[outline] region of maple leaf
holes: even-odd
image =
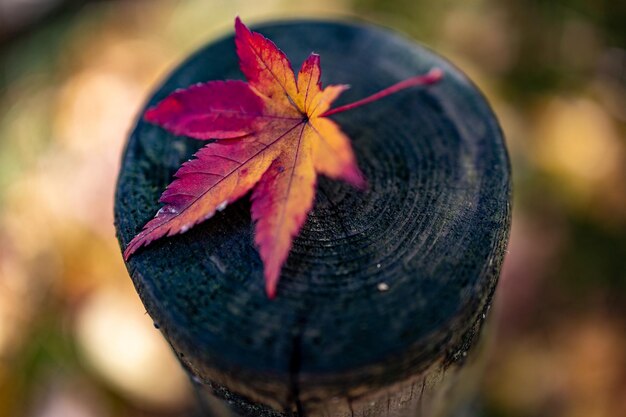
[[[139,248],[159,238],[185,232],[194,225],[208,219],[231,203],[252,190],[252,217],[255,222],[255,241],[263,261],[267,295],[274,298],[281,268],[289,253],[293,239],[299,232],[313,204],[317,173],[345,181],[359,188],[365,188],[366,182],[358,166],[348,138],[328,116],[372,102],[400,90],[414,86],[434,83],[442,77],[441,70],[435,69],[423,76],[413,77],[366,98],[331,110],[330,105],[348,86],[332,85],[322,88],[321,81],[320,57],[312,53],[303,63],[296,78],[288,59],[270,40],[250,30],[236,17],[235,24],[235,42],[241,70],[248,81],[212,81],[176,91],[145,113],[145,119],[174,133],[202,140],[217,139],[200,149],[190,161],[184,163],[159,199],[164,205],[125,249],[124,256],[126,260]]]

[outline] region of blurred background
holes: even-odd
[[[58,0],[0,0],[0,416],[51,417],[164,416],[189,415],[193,402],[190,385],[135,294],[122,261],[113,228],[112,201],[116,176],[124,141],[145,98],[169,70],[202,44],[231,30],[233,18],[238,13],[249,23],[275,18],[300,16],[351,16],[391,27],[432,47],[464,69],[487,95],[502,123],[514,167],[514,218],[509,250],[497,296],[494,319],[494,348],[481,386],[480,415],[486,417],[626,417],[626,2],[622,0],[319,0],[304,2],[281,0],[100,1]]]

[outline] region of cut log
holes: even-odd
[[[369,189],[363,192],[338,181],[319,178],[315,205],[284,266],[276,299],[270,301],[265,294],[261,261],[254,245],[249,199],[245,197],[184,234],[159,240],[137,252],[126,265],[145,307],[186,368],[196,381],[242,416],[435,416],[452,403],[458,374],[476,341],[492,299],[505,251],[510,223],[510,169],[502,132],[485,98],[457,68],[432,52],[396,34],[366,25],[315,21],[290,21],[255,28],[278,44],[297,68],[311,51],[321,54],[324,84],[351,84],[336,105],[357,100],[399,81],[439,66],[445,73],[443,81],[434,86],[407,90],[353,111],[333,116],[352,140],[359,164],[368,179]],[[119,241],[123,249],[160,207],[158,199],[179,166],[203,145],[200,141],[172,135],[139,119],[125,150],[116,196],[115,214]],[[147,103],[153,105],[176,89],[207,80],[241,79],[232,36],[206,46],[175,70]]]

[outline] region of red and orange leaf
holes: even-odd
[[[230,80],[228,81],[215,81],[195,85],[184,90],[178,90],[162,101],[158,106],[148,110],[145,115],[145,120],[152,123],[157,124],[178,135],[183,135],[198,139],[215,139],[239,137],[251,133],[264,121],[269,120],[263,112],[264,106],[263,101],[250,87],[246,82]]]
[[[174,133],[200,139],[220,139],[205,146],[180,168],[160,199],[164,205],[127,246],[124,253],[126,260],[142,246],[162,237],[184,232],[196,224],[206,220],[252,189],[252,217],[255,222],[255,241],[263,261],[267,295],[274,298],[282,266],[287,258],[294,238],[300,231],[313,205],[317,173],[343,180],[359,188],[365,187],[365,178],[359,169],[348,138],[335,123],[325,117],[377,100],[402,89],[436,82],[442,75],[439,70],[403,81],[369,97],[341,107],[330,109],[332,103],[347,87],[340,84],[322,89],[320,57],[313,53],[304,62],[296,78],[287,57],[269,40],[250,30],[237,18],[235,24],[235,41],[241,69],[248,81],[213,81],[177,91],[146,112],[145,119]]]
[[[319,118],[315,118],[310,120],[310,130],[314,133],[313,142],[313,146],[314,164],[316,172],[323,174],[334,179],[340,179],[349,183],[358,188],[365,188],[366,184],[365,178],[359,169],[353,152],[351,147],[349,138],[341,131],[338,125],[329,119]]]
[[[274,298],[282,264],[286,259],[292,244],[293,237],[297,235],[312,207],[315,194],[316,175],[313,163],[313,157],[310,137],[311,131],[307,124],[302,124],[298,129],[297,137],[292,138],[296,143],[297,152],[292,152],[290,148],[282,152],[263,176],[252,195],[252,218],[256,223],[255,242],[259,248],[261,258],[264,264],[266,284],[266,292],[270,298]]]
[[[160,202],[165,204],[156,215],[132,241],[125,250],[126,259],[140,247],[162,237],[184,232],[196,224],[213,216],[216,210],[222,210],[230,203],[248,192],[260,178],[280,152],[283,138],[294,134],[300,124],[292,123],[291,127],[284,126],[282,122],[267,126],[259,135],[252,135],[239,139],[227,139],[209,144],[195,154],[195,158],[183,164],[175,175],[176,179],[169,185],[160,198]]]
[[[258,33],[252,32],[237,17],[235,21],[235,41],[237,53],[240,61],[240,67],[250,86],[267,99],[267,106],[276,110],[278,113],[297,116],[301,116],[301,110],[295,106],[293,100],[298,94],[294,72],[289,61],[283,52],[271,41]]]

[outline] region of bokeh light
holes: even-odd
[[[438,2],[421,0],[319,0],[312,2],[281,0],[98,1],[0,0],[0,416],[71,417],[188,415],[195,408],[191,384],[141,304],[127,275],[115,237],[112,213],[114,187],[124,142],[144,101],[168,71],[199,46],[230,31],[235,14],[252,23],[268,19],[329,16],[360,19],[391,27],[437,50],[469,74],[485,93],[502,123],[512,158],[515,196],[512,238],[495,304],[493,346],[476,411],[477,416],[613,417],[626,415],[626,138],[626,4],[618,0],[549,2],[518,0],[454,0]]]

